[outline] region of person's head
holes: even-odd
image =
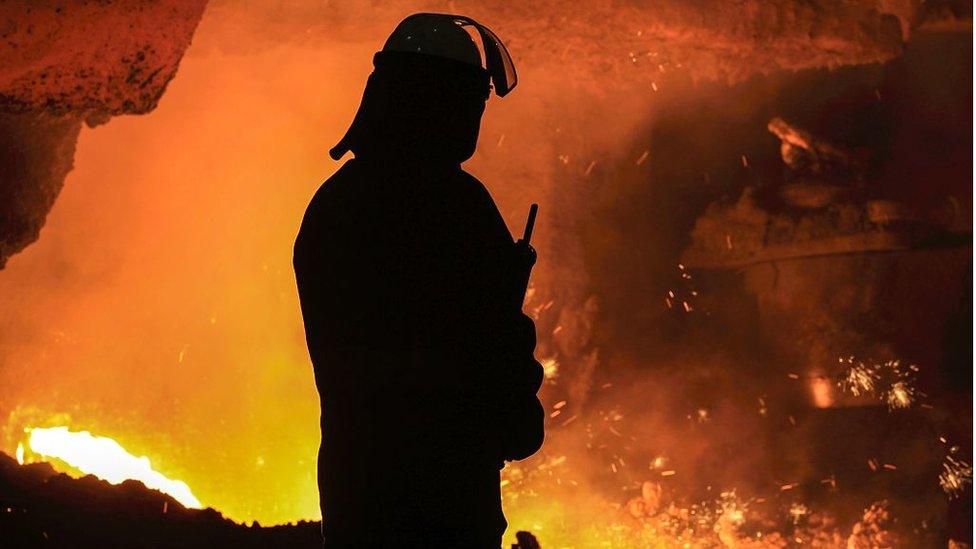
[[[351,149],[358,157],[389,157],[453,163],[461,163],[474,153],[486,101],[493,85],[497,95],[504,96],[515,86],[516,76],[510,57],[501,42],[491,31],[472,20],[462,16],[439,14],[414,14],[403,20],[388,39],[382,50],[374,56],[374,72],[370,75],[359,110],[350,128],[340,142],[329,153],[336,161]],[[474,28],[483,45],[485,62],[483,67],[482,54],[465,27]]]

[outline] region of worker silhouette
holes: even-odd
[[[534,358],[534,323],[521,312],[520,281],[528,272],[491,197],[480,182],[459,166],[473,154],[490,88],[503,97],[515,84],[515,72],[506,49],[491,31],[465,16],[416,13],[401,22],[374,60],[374,67],[352,126],[330,155],[337,160],[350,151],[355,155],[319,188],[307,208],[293,253],[307,342],[322,405],[319,483],[325,547],[416,547],[499,548],[506,523],[501,509],[499,471],[505,460],[525,459],[542,445],[544,412],[536,394],[542,382],[542,368]],[[482,40],[486,69],[471,34]]]

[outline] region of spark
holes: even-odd
[[[793,520],[793,523],[796,524],[799,522],[800,518],[806,515],[810,512],[809,508],[805,505],[801,503],[792,503],[790,507],[789,513]]]
[[[850,368],[843,382],[842,387],[856,397],[874,391],[875,386],[878,376],[876,371],[860,362],[859,364]]]
[[[559,370],[559,364],[555,358],[541,359],[541,364],[543,368],[544,379],[551,382],[558,378]]]
[[[697,420],[700,424],[709,421],[709,411],[705,408],[699,408],[697,411]]]
[[[649,150],[644,150],[643,152],[638,158],[635,163],[638,167],[639,166],[644,163],[647,159],[649,155]]]
[[[872,362],[856,361],[853,357],[839,358],[839,362],[849,364],[848,370],[838,384],[842,390],[856,397],[864,395],[872,395],[887,406],[889,410],[903,409],[911,407],[923,394],[917,391],[913,384],[915,375],[919,370],[918,366],[910,364],[906,367],[898,360],[891,360],[884,362]]]
[[[914,400],[914,389],[909,385],[903,381],[898,381],[893,383],[891,389],[887,392],[886,399],[889,409],[893,409],[906,408],[910,407]]]
[[[973,469],[972,465],[962,460],[958,460],[952,456],[946,456],[945,460],[942,465],[943,470],[939,476],[939,483],[945,493],[952,499],[959,497],[966,486],[972,484]]]
[[[119,484],[126,480],[133,479],[141,482],[147,487],[168,494],[188,508],[202,508],[201,502],[194,496],[186,483],[168,478],[152,468],[150,461],[146,456],[137,457],[129,453],[117,442],[111,438],[91,435],[88,431],[73,432],[63,427],[29,429],[28,445],[33,452],[45,457],[56,458],[85,473],[90,474],[114,484]]]

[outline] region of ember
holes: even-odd
[[[961,493],[967,486],[971,486],[973,481],[973,468],[969,463],[957,459],[952,456],[947,456],[943,465],[943,470],[939,477],[940,484],[945,492],[951,497],[959,497]]]

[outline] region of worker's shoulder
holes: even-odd
[[[340,194],[356,180],[362,178],[363,167],[361,166],[361,162],[357,162],[356,159],[351,159],[346,162],[335,172],[325,180],[316,192],[316,196],[328,197],[336,194]]]
[[[322,183],[311,198],[307,208],[308,213],[330,208],[348,200],[345,196],[355,187],[355,183],[362,178],[362,168],[353,159],[348,161]]]
[[[463,189],[466,196],[464,214],[469,221],[470,227],[478,226],[494,235],[503,236],[510,241],[510,234],[497,206],[488,189],[478,178],[463,170],[458,170],[459,183],[456,187]]]
[[[300,233],[310,232],[317,232],[333,217],[336,210],[342,210],[342,203],[348,200],[341,195],[348,194],[345,190],[351,187],[357,170],[354,160],[349,160],[321,184],[308,202],[303,218]]]
[[[470,206],[494,207],[494,201],[485,185],[475,176],[461,169],[449,170],[447,173],[437,170],[422,175],[409,170],[399,171],[353,159],[348,161],[319,187],[309,205],[309,210],[318,210],[337,208],[341,210],[349,207],[356,203],[375,201],[378,193],[394,196],[403,195],[404,200],[409,200],[412,194],[407,190],[419,186],[441,194],[451,200],[459,201]]]
[[[494,201],[488,189],[478,178],[462,169],[456,173],[458,190],[466,194],[472,199],[481,202],[489,202],[494,206]]]
[[[483,183],[476,177],[462,168],[457,170],[454,174],[458,181],[469,187],[470,189],[483,192],[487,192],[487,191]]]

